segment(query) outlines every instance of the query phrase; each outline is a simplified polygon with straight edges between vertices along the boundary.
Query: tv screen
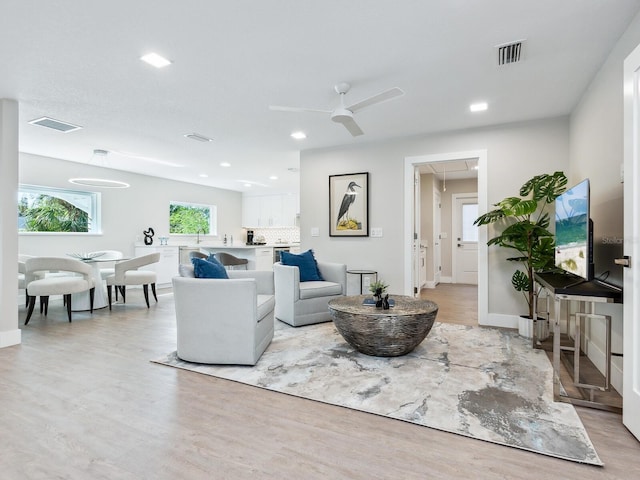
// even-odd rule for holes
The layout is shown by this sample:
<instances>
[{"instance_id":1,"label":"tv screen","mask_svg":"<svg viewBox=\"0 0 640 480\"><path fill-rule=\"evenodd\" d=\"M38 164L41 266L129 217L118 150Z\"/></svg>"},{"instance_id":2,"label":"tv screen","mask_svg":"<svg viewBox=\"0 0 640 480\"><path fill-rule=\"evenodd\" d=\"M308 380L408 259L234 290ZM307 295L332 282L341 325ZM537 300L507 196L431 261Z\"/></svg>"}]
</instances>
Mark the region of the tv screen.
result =
<instances>
[{"instance_id":1,"label":"tv screen","mask_svg":"<svg viewBox=\"0 0 640 480\"><path fill-rule=\"evenodd\" d=\"M589 180L585 179L556 198L555 203L555 228L556 240L555 263L558 268L589 281L591 276L592 251L591 247L589 207Z\"/></svg>"}]
</instances>

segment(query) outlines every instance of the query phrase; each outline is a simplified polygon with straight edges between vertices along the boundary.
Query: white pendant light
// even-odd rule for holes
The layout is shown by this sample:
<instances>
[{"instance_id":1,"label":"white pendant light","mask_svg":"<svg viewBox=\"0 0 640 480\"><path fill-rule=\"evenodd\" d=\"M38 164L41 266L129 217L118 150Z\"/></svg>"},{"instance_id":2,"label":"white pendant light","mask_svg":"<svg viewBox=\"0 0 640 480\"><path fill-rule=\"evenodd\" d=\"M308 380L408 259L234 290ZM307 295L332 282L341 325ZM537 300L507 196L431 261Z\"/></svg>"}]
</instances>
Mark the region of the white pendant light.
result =
<instances>
[{"instance_id":1,"label":"white pendant light","mask_svg":"<svg viewBox=\"0 0 640 480\"><path fill-rule=\"evenodd\" d=\"M83 178L70 178L69 182L76 185L103 188L127 188L131 186L129 184L121 181L102 178L89 178L85 177ZM90 165L107 168L106 162L106 158L109 152L107 150L99 149L94 149L92 158L88 164Z\"/></svg>"}]
</instances>

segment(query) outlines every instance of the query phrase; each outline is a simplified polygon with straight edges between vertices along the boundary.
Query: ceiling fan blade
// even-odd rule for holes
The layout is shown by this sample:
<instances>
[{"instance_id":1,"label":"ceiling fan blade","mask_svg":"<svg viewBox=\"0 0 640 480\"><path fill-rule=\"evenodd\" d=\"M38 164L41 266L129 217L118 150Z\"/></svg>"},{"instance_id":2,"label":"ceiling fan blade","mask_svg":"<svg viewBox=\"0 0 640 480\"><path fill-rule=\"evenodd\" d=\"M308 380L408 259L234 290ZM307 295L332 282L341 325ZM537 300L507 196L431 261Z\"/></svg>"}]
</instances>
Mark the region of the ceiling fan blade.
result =
<instances>
[{"instance_id":1,"label":"ceiling fan blade","mask_svg":"<svg viewBox=\"0 0 640 480\"><path fill-rule=\"evenodd\" d=\"M345 119L340 122L344 125L346 129L350 132L352 136L356 137L357 136L363 135L364 132L362 130L357 124L353 118L349 118L351 119Z\"/></svg>"},{"instance_id":2,"label":"ceiling fan blade","mask_svg":"<svg viewBox=\"0 0 640 480\"><path fill-rule=\"evenodd\" d=\"M404 91L397 87L392 87L394 88L389 89L367 98L349 106L345 107L348 110L355 113L357 111L363 108L374 104L381 103L388 100L404 95Z\"/></svg>"},{"instance_id":3,"label":"ceiling fan blade","mask_svg":"<svg viewBox=\"0 0 640 480\"><path fill-rule=\"evenodd\" d=\"M272 105L268 109L274 111L297 112L308 112L327 113L331 113L331 110L317 109L313 108L297 107L282 106Z\"/></svg>"}]
</instances>

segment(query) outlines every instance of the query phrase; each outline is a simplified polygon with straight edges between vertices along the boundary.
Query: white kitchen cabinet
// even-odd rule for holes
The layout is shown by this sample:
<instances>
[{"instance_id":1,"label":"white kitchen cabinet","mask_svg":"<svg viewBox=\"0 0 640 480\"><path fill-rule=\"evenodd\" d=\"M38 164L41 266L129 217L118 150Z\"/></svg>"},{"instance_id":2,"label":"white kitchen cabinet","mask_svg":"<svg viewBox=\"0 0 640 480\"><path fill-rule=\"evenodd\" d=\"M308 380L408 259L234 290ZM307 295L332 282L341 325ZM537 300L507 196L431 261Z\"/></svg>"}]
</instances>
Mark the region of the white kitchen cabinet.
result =
<instances>
[{"instance_id":1,"label":"white kitchen cabinet","mask_svg":"<svg viewBox=\"0 0 640 480\"><path fill-rule=\"evenodd\" d=\"M158 252L161 253L159 263L149 265L141 268L148 270L155 271L157 276L156 286L170 286L172 281L172 277L178 275L179 261L179 246L135 246L135 257Z\"/></svg>"},{"instance_id":2,"label":"white kitchen cabinet","mask_svg":"<svg viewBox=\"0 0 640 480\"><path fill-rule=\"evenodd\" d=\"M255 252L256 258L255 269L258 270L268 271L273 269L273 247L256 247Z\"/></svg>"},{"instance_id":3,"label":"white kitchen cabinet","mask_svg":"<svg viewBox=\"0 0 640 480\"><path fill-rule=\"evenodd\" d=\"M243 203L242 226L250 228L263 227L290 227L296 225L296 218L299 211L299 196L295 194L277 194L273 195L243 196Z\"/></svg>"}]
</instances>

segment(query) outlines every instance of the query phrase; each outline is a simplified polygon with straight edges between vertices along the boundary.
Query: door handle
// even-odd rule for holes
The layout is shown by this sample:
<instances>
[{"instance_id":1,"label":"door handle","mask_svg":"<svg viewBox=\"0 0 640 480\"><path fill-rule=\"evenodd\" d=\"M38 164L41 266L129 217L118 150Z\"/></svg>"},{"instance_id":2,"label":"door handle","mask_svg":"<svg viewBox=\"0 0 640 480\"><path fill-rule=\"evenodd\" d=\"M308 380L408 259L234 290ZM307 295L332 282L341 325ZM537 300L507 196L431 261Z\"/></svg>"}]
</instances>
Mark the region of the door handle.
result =
<instances>
[{"instance_id":1,"label":"door handle","mask_svg":"<svg viewBox=\"0 0 640 480\"><path fill-rule=\"evenodd\" d=\"M623 258L618 258L614 260L615 265L620 265L626 267L626 268L630 268L631 264L631 260L630 256L623 256Z\"/></svg>"}]
</instances>

